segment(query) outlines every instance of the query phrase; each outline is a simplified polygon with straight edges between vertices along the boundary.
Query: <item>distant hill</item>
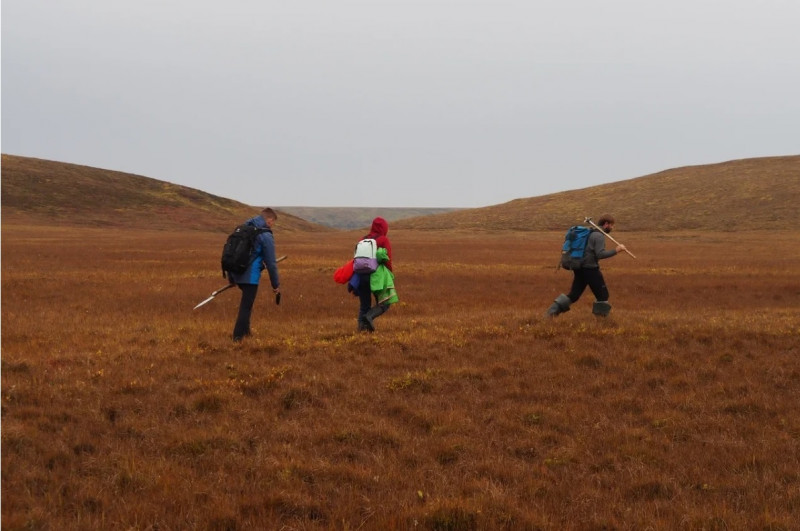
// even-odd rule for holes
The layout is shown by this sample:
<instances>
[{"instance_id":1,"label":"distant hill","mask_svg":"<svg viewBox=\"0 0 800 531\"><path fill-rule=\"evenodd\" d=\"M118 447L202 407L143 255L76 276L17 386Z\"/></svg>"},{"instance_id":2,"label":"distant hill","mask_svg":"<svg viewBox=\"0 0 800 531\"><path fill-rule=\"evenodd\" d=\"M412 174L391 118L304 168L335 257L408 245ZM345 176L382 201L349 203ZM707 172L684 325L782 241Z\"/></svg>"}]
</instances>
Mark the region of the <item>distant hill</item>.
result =
<instances>
[{"instance_id":1,"label":"distant hill","mask_svg":"<svg viewBox=\"0 0 800 531\"><path fill-rule=\"evenodd\" d=\"M614 214L619 229L627 231L797 229L800 209L800 155L736 160L715 164L682 167L624 181L537 197L518 199L503 204L399 221L393 224L393 229L446 230L461 229L484 230L558 230L583 221L586 216L597 218L604 213Z\"/></svg>"},{"instance_id":2,"label":"distant hill","mask_svg":"<svg viewBox=\"0 0 800 531\"><path fill-rule=\"evenodd\" d=\"M800 203L800 155L745 159L714 164L676 168L641 177L593 187L537 197L518 199L502 204L473 209L341 208L281 207L278 226L281 231L334 231L326 224L348 229L368 227L372 218L379 215L392 222L392 230L561 230L590 216L596 218L609 211L617 218L619 229L627 231L798 229L796 218ZM193 189L142 176L78 165L2 154L2 220L4 224L17 222L166 229L178 226L191 230L230 231L234 225L257 213L258 208Z\"/></svg>"},{"instance_id":3,"label":"distant hill","mask_svg":"<svg viewBox=\"0 0 800 531\"><path fill-rule=\"evenodd\" d=\"M281 210L297 216L308 221L339 229L348 230L369 227L374 218L380 216L390 222L408 218L426 216L457 211L457 208L408 208L330 207L280 206Z\"/></svg>"},{"instance_id":4,"label":"distant hill","mask_svg":"<svg viewBox=\"0 0 800 531\"><path fill-rule=\"evenodd\" d=\"M251 206L194 189L146 177L85 166L3 154L2 159L2 223L20 222L161 229L183 227L189 230L205 230L229 232L235 225L258 213L260 206ZM284 212L279 212L278 228L282 231L328 231L333 229L309 222Z\"/></svg>"}]
</instances>

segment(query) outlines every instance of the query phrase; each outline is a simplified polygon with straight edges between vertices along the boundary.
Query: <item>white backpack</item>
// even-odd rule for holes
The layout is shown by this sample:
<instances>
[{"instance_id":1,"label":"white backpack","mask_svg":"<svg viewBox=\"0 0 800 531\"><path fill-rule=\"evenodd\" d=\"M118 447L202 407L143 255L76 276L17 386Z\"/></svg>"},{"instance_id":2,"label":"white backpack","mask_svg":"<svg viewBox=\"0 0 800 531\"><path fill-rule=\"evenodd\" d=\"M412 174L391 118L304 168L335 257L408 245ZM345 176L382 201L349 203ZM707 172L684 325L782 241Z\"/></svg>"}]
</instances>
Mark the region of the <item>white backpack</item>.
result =
<instances>
[{"instance_id":1,"label":"white backpack","mask_svg":"<svg viewBox=\"0 0 800 531\"><path fill-rule=\"evenodd\" d=\"M356 244L354 255L353 268L354 273L360 274L371 273L377 269L378 265L376 256L377 244L375 239L366 238L360 241Z\"/></svg>"}]
</instances>

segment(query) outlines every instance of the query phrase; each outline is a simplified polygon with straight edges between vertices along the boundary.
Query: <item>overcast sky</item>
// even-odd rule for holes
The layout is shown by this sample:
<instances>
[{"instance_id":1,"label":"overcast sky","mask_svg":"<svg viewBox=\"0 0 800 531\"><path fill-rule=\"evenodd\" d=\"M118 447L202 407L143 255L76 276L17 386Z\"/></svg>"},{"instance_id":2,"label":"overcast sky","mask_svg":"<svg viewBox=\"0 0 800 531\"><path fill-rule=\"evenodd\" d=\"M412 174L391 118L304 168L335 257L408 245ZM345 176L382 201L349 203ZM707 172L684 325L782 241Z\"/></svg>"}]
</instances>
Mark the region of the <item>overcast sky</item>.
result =
<instances>
[{"instance_id":1,"label":"overcast sky","mask_svg":"<svg viewBox=\"0 0 800 531\"><path fill-rule=\"evenodd\" d=\"M676 167L745 158L800 153L800 4L797 0L547 1L391 0L2 0L2 152L124 171L189 186L258 206L363 206L474 207L632 178Z\"/></svg>"}]
</instances>

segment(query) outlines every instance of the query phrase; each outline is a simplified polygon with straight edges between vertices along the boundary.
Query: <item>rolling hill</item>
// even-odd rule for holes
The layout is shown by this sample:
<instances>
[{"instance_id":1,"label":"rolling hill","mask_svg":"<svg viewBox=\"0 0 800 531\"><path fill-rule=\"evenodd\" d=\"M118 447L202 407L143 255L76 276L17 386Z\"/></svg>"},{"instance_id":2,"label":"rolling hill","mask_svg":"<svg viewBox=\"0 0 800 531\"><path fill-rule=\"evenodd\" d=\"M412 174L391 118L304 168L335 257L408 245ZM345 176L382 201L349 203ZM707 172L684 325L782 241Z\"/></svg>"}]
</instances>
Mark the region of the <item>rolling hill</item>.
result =
<instances>
[{"instance_id":1,"label":"rolling hill","mask_svg":"<svg viewBox=\"0 0 800 531\"><path fill-rule=\"evenodd\" d=\"M519 199L497 205L399 221L393 224L393 230L558 230L583 221L586 216L597 217L607 212L615 216L618 228L625 231L797 229L797 215L800 208L800 155L736 160L716 164L682 167L624 181L537 197Z\"/></svg>"},{"instance_id":2,"label":"rolling hill","mask_svg":"<svg viewBox=\"0 0 800 531\"><path fill-rule=\"evenodd\" d=\"M290 213L308 221L339 229L349 230L369 227L375 217L380 216L390 222L408 218L427 216L460 210L456 208L418 208L386 207L328 207L280 206L281 211Z\"/></svg>"},{"instance_id":3,"label":"rolling hill","mask_svg":"<svg viewBox=\"0 0 800 531\"><path fill-rule=\"evenodd\" d=\"M165 229L180 227L191 230L230 231L235 225L256 214L259 208L190 188L146 177L85 166L3 154L2 159L2 223L54 223L75 225ZM284 212L280 212L278 226L281 231L328 231L333 229L312 223Z\"/></svg>"},{"instance_id":4,"label":"rolling hill","mask_svg":"<svg viewBox=\"0 0 800 531\"><path fill-rule=\"evenodd\" d=\"M543 196L518 199L503 204L395 220L391 230L519 230L523 231L558 230L583 221L586 216L598 217L607 211L617 218L618 228L627 231L710 230L756 230L797 229L795 219L800 203L800 155L736 160L715 164L676 168L645 176L598 186ZM235 224L255 213L258 208L190 188L131 174L71 164L2 154L2 219L4 224L16 222L168 229L178 226L195 230L229 231ZM282 209L278 227L283 231L331 231L336 229L305 220ZM348 216L348 208L332 208L315 215ZM370 217L386 214L387 209L362 209ZM352 228L368 226L369 219L356 221ZM315 209L308 207L301 215L313 217ZM415 209L394 209L405 215ZM433 209L418 209L427 215Z\"/></svg>"}]
</instances>

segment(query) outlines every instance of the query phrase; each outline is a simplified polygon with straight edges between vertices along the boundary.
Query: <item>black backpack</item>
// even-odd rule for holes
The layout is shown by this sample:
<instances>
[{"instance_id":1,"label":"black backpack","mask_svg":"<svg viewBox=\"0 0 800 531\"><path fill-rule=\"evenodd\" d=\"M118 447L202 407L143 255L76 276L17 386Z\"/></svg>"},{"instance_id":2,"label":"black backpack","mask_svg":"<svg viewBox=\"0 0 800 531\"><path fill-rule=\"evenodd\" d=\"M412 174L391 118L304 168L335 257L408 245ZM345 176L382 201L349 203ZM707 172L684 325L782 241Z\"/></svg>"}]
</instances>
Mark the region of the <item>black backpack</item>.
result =
<instances>
[{"instance_id":1,"label":"black backpack","mask_svg":"<svg viewBox=\"0 0 800 531\"><path fill-rule=\"evenodd\" d=\"M235 274L240 274L245 272L252 262L253 258L251 256L255 247L255 241L257 236L265 232L271 232L270 228L258 228L250 224L246 223L236 227L233 232L229 235L224 245L221 257L222 276L225 277L227 272Z\"/></svg>"}]
</instances>

